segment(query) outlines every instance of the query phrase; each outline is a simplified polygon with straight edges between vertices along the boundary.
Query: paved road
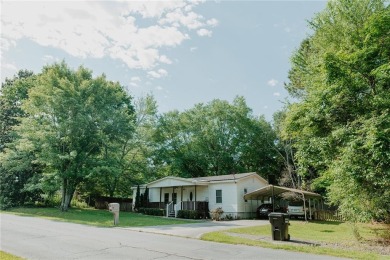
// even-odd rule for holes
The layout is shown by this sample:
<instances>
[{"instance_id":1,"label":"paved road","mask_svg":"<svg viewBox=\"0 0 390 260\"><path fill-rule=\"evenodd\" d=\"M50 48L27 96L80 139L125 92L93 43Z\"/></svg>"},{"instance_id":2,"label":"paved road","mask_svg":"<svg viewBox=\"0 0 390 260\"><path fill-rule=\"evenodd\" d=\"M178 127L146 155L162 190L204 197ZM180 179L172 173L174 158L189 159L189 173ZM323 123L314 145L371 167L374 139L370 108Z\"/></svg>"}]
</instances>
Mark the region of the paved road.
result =
<instances>
[{"instance_id":1,"label":"paved road","mask_svg":"<svg viewBox=\"0 0 390 260\"><path fill-rule=\"evenodd\" d=\"M160 226L140 227L136 227L126 228L124 229L135 231L153 233L169 235L185 237L192 238L199 238L205 233L216 231L224 230L239 227L245 227L265 225L269 224L269 220L235 220L231 221L217 221L219 222L211 221L199 222L191 224L168 225Z\"/></svg>"},{"instance_id":2,"label":"paved road","mask_svg":"<svg viewBox=\"0 0 390 260\"><path fill-rule=\"evenodd\" d=\"M319 259L333 259L328 256L321 256L285 251L238 245L232 245L209 242L194 239L150 233L138 232L130 230L115 228L102 228L59 222L38 218L17 216L9 214L0 214L1 226L0 249L4 251L30 259L116 259L218 259Z\"/></svg>"}]
</instances>

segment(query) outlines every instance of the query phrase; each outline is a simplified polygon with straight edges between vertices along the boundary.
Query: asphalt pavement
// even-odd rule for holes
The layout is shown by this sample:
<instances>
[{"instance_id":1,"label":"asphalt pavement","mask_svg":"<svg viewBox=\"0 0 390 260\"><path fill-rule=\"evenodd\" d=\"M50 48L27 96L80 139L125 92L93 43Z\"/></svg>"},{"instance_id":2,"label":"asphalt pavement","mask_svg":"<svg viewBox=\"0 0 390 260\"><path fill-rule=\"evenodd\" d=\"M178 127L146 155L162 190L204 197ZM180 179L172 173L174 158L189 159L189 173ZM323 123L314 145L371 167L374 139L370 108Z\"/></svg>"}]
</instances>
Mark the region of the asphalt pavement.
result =
<instances>
[{"instance_id":1,"label":"asphalt pavement","mask_svg":"<svg viewBox=\"0 0 390 260\"><path fill-rule=\"evenodd\" d=\"M166 225L159 226L141 227L137 227L123 228L125 229L133 231L161 234L176 236L192 238L199 238L205 233L209 233L209 232L225 230L233 228L265 225L269 224L269 220L234 220L232 221L210 221L198 222L190 224Z\"/></svg>"},{"instance_id":2,"label":"asphalt pavement","mask_svg":"<svg viewBox=\"0 0 390 260\"><path fill-rule=\"evenodd\" d=\"M104 259L161 259L222 259L226 260L233 259L300 259L338 259L331 257L287 251L240 245L234 245L210 242L195 239L144 232L120 228L103 228L55 221L39 218L19 216L8 214L0 214L1 225L0 242L0 250L29 259L51 260L58 259L91 259L95 260Z\"/></svg>"}]
</instances>

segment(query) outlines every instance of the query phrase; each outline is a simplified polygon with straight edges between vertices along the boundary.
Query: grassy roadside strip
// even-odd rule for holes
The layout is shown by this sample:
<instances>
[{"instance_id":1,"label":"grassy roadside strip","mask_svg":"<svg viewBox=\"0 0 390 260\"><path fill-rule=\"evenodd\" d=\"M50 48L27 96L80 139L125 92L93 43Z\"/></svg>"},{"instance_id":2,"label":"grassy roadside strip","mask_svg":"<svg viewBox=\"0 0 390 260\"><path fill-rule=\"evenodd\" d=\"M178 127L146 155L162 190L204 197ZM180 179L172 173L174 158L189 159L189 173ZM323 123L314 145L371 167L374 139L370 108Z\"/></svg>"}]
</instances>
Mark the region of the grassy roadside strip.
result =
<instances>
[{"instance_id":1,"label":"grassy roadside strip","mask_svg":"<svg viewBox=\"0 0 390 260\"><path fill-rule=\"evenodd\" d=\"M268 242L260 241L239 237L231 236L224 232L213 232L205 234L201 237L202 240L209 241L224 243L233 244L239 244L253 246L257 246L267 248L276 249L280 249L298 252L317 254L333 256L350 258L357 259L381 259L378 254L370 253L366 253L329 248L314 246L299 246L284 244L275 244Z\"/></svg>"},{"instance_id":2,"label":"grassy roadside strip","mask_svg":"<svg viewBox=\"0 0 390 260\"><path fill-rule=\"evenodd\" d=\"M3 260L21 260L25 258L22 258L0 250L0 259Z\"/></svg>"},{"instance_id":3,"label":"grassy roadside strip","mask_svg":"<svg viewBox=\"0 0 390 260\"><path fill-rule=\"evenodd\" d=\"M3 214L12 214L24 216L40 217L53 220L81 224L103 227L113 227L113 214L107 210L85 209L71 208L66 212L62 212L56 208L26 208L23 207L19 208L14 208L4 211L0 211ZM120 212L119 222L119 227L130 227L153 226L162 225L185 224L194 223L194 220L188 220L150 216L140 214L131 212Z\"/></svg>"},{"instance_id":4,"label":"grassy roadside strip","mask_svg":"<svg viewBox=\"0 0 390 260\"><path fill-rule=\"evenodd\" d=\"M293 251L325 255L358 259L390 259L390 255L388 249L383 245L375 248L371 246L378 240L378 234L383 234L390 227L386 225L359 224L359 232L363 239L360 243L354 237L351 225L347 223L337 222L312 222L308 223L300 221L292 221L289 232L293 240L313 243L311 245L307 245L290 242L271 241L271 234L270 225L245 228L238 228L204 234L201 239L203 240L210 241L233 244L239 244L277 249L281 249ZM382 254L387 251L387 255ZM260 239L261 237L266 239Z\"/></svg>"}]
</instances>

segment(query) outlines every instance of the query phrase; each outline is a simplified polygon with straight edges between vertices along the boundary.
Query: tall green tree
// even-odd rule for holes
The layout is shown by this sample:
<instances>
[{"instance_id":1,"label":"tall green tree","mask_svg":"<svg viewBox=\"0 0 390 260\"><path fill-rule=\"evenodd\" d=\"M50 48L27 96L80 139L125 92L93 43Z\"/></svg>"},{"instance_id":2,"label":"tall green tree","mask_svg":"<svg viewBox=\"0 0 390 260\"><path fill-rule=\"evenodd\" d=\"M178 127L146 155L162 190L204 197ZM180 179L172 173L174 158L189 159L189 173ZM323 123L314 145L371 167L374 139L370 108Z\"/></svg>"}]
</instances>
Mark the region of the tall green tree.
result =
<instances>
[{"instance_id":1,"label":"tall green tree","mask_svg":"<svg viewBox=\"0 0 390 260\"><path fill-rule=\"evenodd\" d=\"M42 189L36 185L39 181L39 178L36 178L40 171L39 166L34 161L35 157L33 152L23 152L18 150L13 143L17 138L17 134L14 129L20 122L21 118L27 116L21 107L23 103L28 97L28 90L34 86L37 77L31 71L21 70L11 79L6 78L1 87L0 92L0 207L5 208L26 203L32 203L37 200L41 199ZM5 154L5 150L8 146L9 153Z\"/></svg>"},{"instance_id":2,"label":"tall green tree","mask_svg":"<svg viewBox=\"0 0 390 260\"><path fill-rule=\"evenodd\" d=\"M292 57L292 68L289 75L290 82L286 87L292 95L299 98L299 102L290 106L285 121L285 138L293 139L300 172L308 182L312 179L313 187L327 187L329 201L339 206L342 212L353 220L363 220L384 218L390 202L390 92L390 10L388 4L380 0L363 0L357 1L339 0L329 2L325 10L311 20L310 25L314 33L302 43L299 49Z\"/></svg>"},{"instance_id":3,"label":"tall green tree","mask_svg":"<svg viewBox=\"0 0 390 260\"><path fill-rule=\"evenodd\" d=\"M82 191L89 194L97 194L101 195L127 197L131 195L131 191L130 187L140 183L148 182L151 178L155 177L156 172L152 163L151 165L151 157L153 156L154 146L152 136L155 129L157 114L157 105L153 95L147 95L134 100L134 107L135 111L134 130L132 135L128 135L116 142L110 140L105 144L100 157L99 164L83 183Z\"/></svg>"},{"instance_id":4,"label":"tall green tree","mask_svg":"<svg viewBox=\"0 0 390 260\"><path fill-rule=\"evenodd\" d=\"M81 67L74 71L63 62L45 67L37 79L37 83L29 92L29 98L23 105L23 110L29 115L21 120L21 124L17 129L21 142L35 149L37 158L36 162L42 165L45 174L59 177L61 181L62 196L61 209L66 211L70 204L74 191L78 186L95 168L100 166L100 159L107 149L115 149L113 144L119 143L129 138L133 131L134 111L131 100L119 83L108 81L104 75L93 79L91 71ZM105 174L111 174L110 169Z\"/></svg>"},{"instance_id":5,"label":"tall green tree","mask_svg":"<svg viewBox=\"0 0 390 260\"><path fill-rule=\"evenodd\" d=\"M170 174L186 177L198 177L210 175L219 175L240 172L255 171L265 176L277 170L276 154L274 148L275 135L270 125L261 117L254 117L242 97L237 97L231 105L227 101L215 100L207 104L198 104L193 108L181 113L175 111L164 114L159 120L157 138L160 163L169 166Z\"/></svg>"},{"instance_id":6,"label":"tall green tree","mask_svg":"<svg viewBox=\"0 0 390 260\"><path fill-rule=\"evenodd\" d=\"M274 113L273 118L273 128L277 137L277 140L275 146L275 150L277 151L278 157L282 163L281 165L283 165L280 170L281 179L279 180L279 184L283 186L294 188L301 188L301 184L298 172L295 156L295 149L293 148L294 140L287 138L283 138L283 129L284 125L283 122L286 117L286 110L282 110Z\"/></svg>"},{"instance_id":7,"label":"tall green tree","mask_svg":"<svg viewBox=\"0 0 390 260\"><path fill-rule=\"evenodd\" d=\"M22 110L21 105L28 97L28 91L34 84L36 77L32 71L25 70L21 70L11 79L6 78L1 87L0 92L0 152L3 151L7 143L11 143L13 139L12 127L17 125L20 121L18 118L25 116L25 112Z\"/></svg>"}]
</instances>

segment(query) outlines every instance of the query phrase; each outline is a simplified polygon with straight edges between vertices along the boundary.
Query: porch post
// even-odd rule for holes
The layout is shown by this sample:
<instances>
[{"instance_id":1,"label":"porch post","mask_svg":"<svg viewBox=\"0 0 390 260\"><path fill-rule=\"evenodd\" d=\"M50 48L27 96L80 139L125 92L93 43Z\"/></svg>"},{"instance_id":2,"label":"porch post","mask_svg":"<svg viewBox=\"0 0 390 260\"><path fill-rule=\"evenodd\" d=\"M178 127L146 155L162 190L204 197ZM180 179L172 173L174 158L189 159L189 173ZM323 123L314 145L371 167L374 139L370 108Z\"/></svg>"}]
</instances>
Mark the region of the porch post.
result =
<instances>
[{"instance_id":1,"label":"porch post","mask_svg":"<svg viewBox=\"0 0 390 260\"><path fill-rule=\"evenodd\" d=\"M160 194L159 207L161 210L161 206L162 192L162 187L160 187Z\"/></svg>"},{"instance_id":2,"label":"porch post","mask_svg":"<svg viewBox=\"0 0 390 260\"><path fill-rule=\"evenodd\" d=\"M180 209L183 210L183 186L181 186L181 201L180 206L181 204Z\"/></svg>"},{"instance_id":3,"label":"porch post","mask_svg":"<svg viewBox=\"0 0 390 260\"><path fill-rule=\"evenodd\" d=\"M196 210L197 194L196 185L195 186L195 201L194 210Z\"/></svg>"},{"instance_id":4,"label":"porch post","mask_svg":"<svg viewBox=\"0 0 390 260\"><path fill-rule=\"evenodd\" d=\"M312 217L310 216L312 216L311 207L311 201L309 197L309 217L311 221Z\"/></svg>"}]
</instances>

